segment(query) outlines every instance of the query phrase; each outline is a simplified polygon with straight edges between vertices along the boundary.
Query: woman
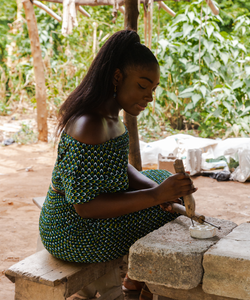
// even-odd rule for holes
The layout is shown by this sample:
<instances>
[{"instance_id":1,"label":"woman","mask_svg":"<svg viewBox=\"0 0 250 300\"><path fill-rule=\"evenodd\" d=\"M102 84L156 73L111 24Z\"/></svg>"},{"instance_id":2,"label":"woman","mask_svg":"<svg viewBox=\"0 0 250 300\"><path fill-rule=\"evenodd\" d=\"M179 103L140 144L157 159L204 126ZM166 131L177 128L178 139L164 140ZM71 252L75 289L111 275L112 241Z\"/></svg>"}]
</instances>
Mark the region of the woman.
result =
<instances>
[{"instance_id":1,"label":"woman","mask_svg":"<svg viewBox=\"0 0 250 300\"><path fill-rule=\"evenodd\" d=\"M129 248L135 241L177 217L177 214L169 212L160 205L166 202L174 202L180 197L196 192L189 177L185 174L177 174L169 177L170 173L163 170L155 170L139 172L128 163L128 151L129 141L128 132L118 115L121 109L134 116L139 115L153 99L153 93L158 85L160 74L158 62L150 50L145 46L141 44L137 33L130 30L124 30L116 33L106 42L97 55L84 79L63 104L59 112L59 130L61 136L58 148L58 157L53 171L51 184L40 217L40 235L45 248L54 256L68 261L92 263L113 260L128 253ZM125 285L129 288L140 288L137 283L126 278Z\"/></svg>"}]
</instances>

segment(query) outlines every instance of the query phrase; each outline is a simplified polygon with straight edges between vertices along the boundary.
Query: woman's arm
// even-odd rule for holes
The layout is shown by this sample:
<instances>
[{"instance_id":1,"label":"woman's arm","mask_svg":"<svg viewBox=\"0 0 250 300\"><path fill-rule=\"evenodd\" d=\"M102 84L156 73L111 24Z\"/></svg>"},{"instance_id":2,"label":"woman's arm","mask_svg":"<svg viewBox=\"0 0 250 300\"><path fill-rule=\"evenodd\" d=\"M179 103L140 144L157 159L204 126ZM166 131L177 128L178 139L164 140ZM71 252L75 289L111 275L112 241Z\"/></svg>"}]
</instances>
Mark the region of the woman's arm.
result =
<instances>
[{"instance_id":1,"label":"woman's arm","mask_svg":"<svg viewBox=\"0 0 250 300\"><path fill-rule=\"evenodd\" d=\"M158 186L158 184L152 180L148 178L141 173L135 168L130 164L128 164L128 168L127 170L129 181L129 189L132 190L137 190L153 188Z\"/></svg>"},{"instance_id":2,"label":"woman's arm","mask_svg":"<svg viewBox=\"0 0 250 300\"><path fill-rule=\"evenodd\" d=\"M179 197L194 193L198 189L194 188L189 176L183 173L178 173L168 178L159 185L151 188L141 190L131 191L120 193L113 193L101 194L94 199L87 203L74 205L76 212L83 218L92 218L99 219L112 218L127 214L141 210L167 202L175 202Z\"/></svg>"}]
</instances>

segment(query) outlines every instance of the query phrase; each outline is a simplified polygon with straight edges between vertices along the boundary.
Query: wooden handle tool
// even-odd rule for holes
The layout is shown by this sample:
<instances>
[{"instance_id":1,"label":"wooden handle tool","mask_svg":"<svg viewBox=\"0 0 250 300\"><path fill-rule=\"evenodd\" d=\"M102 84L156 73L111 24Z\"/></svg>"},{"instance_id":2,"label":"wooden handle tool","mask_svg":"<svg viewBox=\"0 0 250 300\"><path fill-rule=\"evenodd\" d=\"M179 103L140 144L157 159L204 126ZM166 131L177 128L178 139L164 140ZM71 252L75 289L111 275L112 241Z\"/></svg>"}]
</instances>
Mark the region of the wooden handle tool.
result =
<instances>
[{"instance_id":1,"label":"wooden handle tool","mask_svg":"<svg viewBox=\"0 0 250 300\"><path fill-rule=\"evenodd\" d=\"M188 217L186 210L186 209L183 205L176 203L171 203L172 207L172 210L177 213L184 215ZM205 221L205 216L203 215L201 215L197 213L195 213L193 217L191 219L201 224Z\"/></svg>"},{"instance_id":2,"label":"wooden handle tool","mask_svg":"<svg viewBox=\"0 0 250 300\"><path fill-rule=\"evenodd\" d=\"M186 213L187 217L191 218L192 219L195 215L195 201L193 195L191 194L192 195L183 196L184 204L185 202ZM178 173L185 173L184 164L183 166L183 161L180 159L176 159L174 163L175 172Z\"/></svg>"},{"instance_id":3,"label":"wooden handle tool","mask_svg":"<svg viewBox=\"0 0 250 300\"><path fill-rule=\"evenodd\" d=\"M195 201L193 195L186 195L188 196L183 196L184 204L185 202L185 207L177 203L171 203L172 207L172 210L178 213L186 216L190 218L192 218L191 219L193 223L193 220L202 224L205 222L219 229L221 229L221 227L213 224L205 220L205 216L197 213L195 213ZM183 161L179 159L176 159L174 163L175 172L178 173L185 173L184 164L183 166Z\"/></svg>"}]
</instances>

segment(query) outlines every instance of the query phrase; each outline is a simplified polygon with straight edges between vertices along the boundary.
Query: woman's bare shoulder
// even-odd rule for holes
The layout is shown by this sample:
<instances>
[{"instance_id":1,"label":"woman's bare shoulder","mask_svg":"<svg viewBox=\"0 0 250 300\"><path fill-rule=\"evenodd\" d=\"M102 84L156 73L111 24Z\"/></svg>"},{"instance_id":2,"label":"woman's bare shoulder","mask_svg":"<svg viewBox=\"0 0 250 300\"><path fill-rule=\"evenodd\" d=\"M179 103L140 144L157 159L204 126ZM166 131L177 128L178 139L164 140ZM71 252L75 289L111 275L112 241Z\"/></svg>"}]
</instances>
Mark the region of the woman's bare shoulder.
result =
<instances>
[{"instance_id":1,"label":"woman's bare shoulder","mask_svg":"<svg viewBox=\"0 0 250 300\"><path fill-rule=\"evenodd\" d=\"M106 142L108 138L107 137L107 131L104 120L100 115L94 114L88 114L80 117L75 120L68 123L65 129L66 133L71 136L78 141L83 143L92 145L99 144Z\"/></svg>"}]
</instances>

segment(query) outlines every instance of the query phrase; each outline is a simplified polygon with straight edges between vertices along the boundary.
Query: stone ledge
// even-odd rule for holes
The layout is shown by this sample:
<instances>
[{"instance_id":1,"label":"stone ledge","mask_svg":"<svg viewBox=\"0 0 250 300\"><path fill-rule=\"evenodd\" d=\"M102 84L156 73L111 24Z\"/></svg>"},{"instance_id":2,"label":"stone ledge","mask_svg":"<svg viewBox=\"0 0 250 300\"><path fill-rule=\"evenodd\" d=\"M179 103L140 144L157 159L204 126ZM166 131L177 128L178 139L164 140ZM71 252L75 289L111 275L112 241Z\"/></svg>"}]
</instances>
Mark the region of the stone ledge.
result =
<instances>
[{"instance_id":1,"label":"stone ledge","mask_svg":"<svg viewBox=\"0 0 250 300\"><path fill-rule=\"evenodd\" d=\"M207 293L239 299L250 300L250 223L243 223L233 230L229 235L225 237L207 251L204 256L203 264L205 272L203 279L203 290Z\"/></svg>"},{"instance_id":2,"label":"stone ledge","mask_svg":"<svg viewBox=\"0 0 250 300\"><path fill-rule=\"evenodd\" d=\"M163 285L170 288L181 289L191 289L197 287L201 281L203 276L203 268L202 263L203 255L210 247L216 243L223 237L231 232L237 225L230 221L213 218L207 218L208 221L222 227L222 230L217 231L217 236L209 239L203 240L191 238L189 232L189 228L192 222L187 217L181 216L175 220L154 231L136 242L130 249L129 256L128 274L130 278L156 285Z\"/></svg>"}]
</instances>

